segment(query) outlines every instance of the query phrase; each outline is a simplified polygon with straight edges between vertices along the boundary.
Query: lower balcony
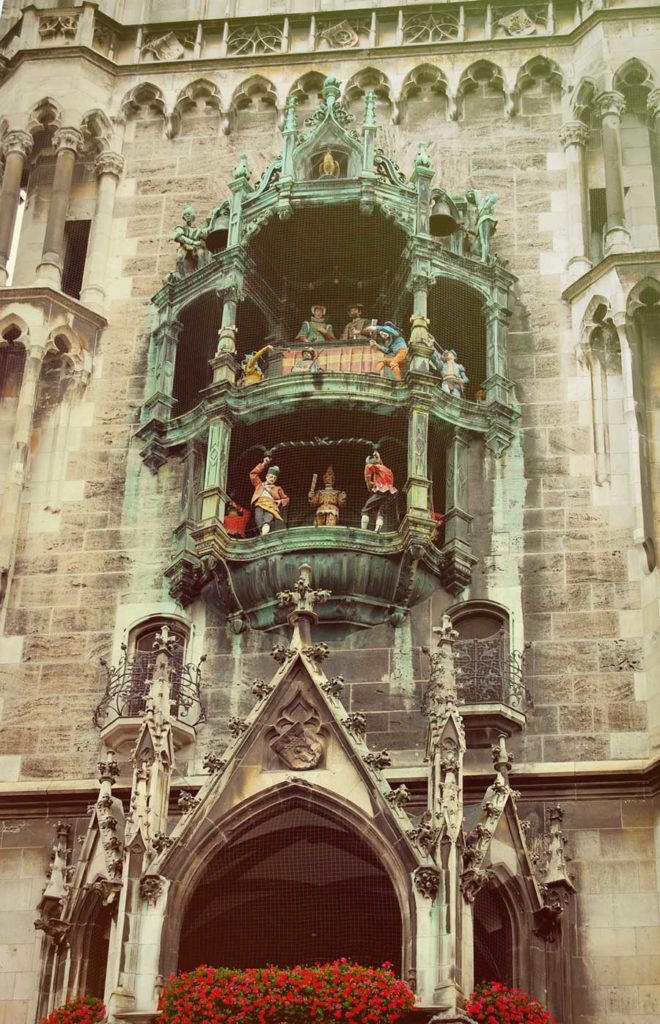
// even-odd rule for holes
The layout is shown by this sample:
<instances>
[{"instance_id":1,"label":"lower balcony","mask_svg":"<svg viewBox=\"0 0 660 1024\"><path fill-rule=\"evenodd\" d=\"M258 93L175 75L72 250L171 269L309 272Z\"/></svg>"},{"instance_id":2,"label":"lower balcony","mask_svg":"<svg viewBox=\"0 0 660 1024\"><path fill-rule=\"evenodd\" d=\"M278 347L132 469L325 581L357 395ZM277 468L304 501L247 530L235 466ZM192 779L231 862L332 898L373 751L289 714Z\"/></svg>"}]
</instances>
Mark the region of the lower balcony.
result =
<instances>
[{"instance_id":1,"label":"lower balcony","mask_svg":"<svg viewBox=\"0 0 660 1024\"><path fill-rule=\"evenodd\" d=\"M197 585L214 581L234 629L239 633L246 626L261 630L277 629L286 622L286 610L278 604L277 594L288 589L297 576L301 562L310 564L315 585L331 591L333 597L316 608L319 636L325 626L332 626L333 638L385 622L400 623L410 607L428 598L439 586L445 568L445 557L434 542L436 531L433 521L406 515L395 532L379 534L352 526L321 527L303 526L248 539L231 537L219 520L207 521L192 531L196 553L181 551L168 571L173 593L180 593L189 579L198 572Z\"/></svg>"}]
</instances>

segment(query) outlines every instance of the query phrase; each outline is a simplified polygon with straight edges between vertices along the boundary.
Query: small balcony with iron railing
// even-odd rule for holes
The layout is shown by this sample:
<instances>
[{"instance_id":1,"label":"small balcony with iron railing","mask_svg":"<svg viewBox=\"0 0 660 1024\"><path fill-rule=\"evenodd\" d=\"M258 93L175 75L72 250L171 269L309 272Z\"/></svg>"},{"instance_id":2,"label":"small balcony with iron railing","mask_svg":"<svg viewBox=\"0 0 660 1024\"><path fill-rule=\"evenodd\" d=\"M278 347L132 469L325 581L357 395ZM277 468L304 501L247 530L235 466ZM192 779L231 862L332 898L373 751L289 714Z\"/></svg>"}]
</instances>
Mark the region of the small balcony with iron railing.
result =
<instances>
[{"instance_id":1,"label":"small balcony with iron railing","mask_svg":"<svg viewBox=\"0 0 660 1024\"><path fill-rule=\"evenodd\" d=\"M130 651L126 644L121 645L122 654L117 665L110 665L106 659L100 659L105 678L105 692L93 715L94 725L100 729L103 744L119 753L127 752L135 742L145 716L157 711L167 720L172 731L175 750L183 749L194 741L196 726L206 720L206 711L201 699L201 667L204 657L196 664L184 662L184 649L171 634L167 626L163 624L151 651Z\"/></svg>"},{"instance_id":2,"label":"small balcony with iron railing","mask_svg":"<svg viewBox=\"0 0 660 1024\"><path fill-rule=\"evenodd\" d=\"M524 662L528 643L522 651L511 651L509 630L504 626L490 636L480 638L459 638L454 645L454 664L456 672L458 693L465 728L476 741L478 733L486 742L499 732L511 733L522 729L526 720L525 709L531 702L524 681Z\"/></svg>"}]
</instances>

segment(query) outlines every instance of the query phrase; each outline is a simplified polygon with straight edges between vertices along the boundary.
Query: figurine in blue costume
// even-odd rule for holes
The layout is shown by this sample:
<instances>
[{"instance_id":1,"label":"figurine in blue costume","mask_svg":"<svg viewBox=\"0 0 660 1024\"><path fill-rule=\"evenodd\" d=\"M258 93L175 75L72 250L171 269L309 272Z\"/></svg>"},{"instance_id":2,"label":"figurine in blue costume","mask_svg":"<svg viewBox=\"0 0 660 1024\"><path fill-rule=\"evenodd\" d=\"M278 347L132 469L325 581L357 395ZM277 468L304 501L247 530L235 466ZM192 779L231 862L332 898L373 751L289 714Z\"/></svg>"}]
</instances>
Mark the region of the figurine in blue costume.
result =
<instances>
[{"instance_id":1,"label":"figurine in blue costume","mask_svg":"<svg viewBox=\"0 0 660 1024\"><path fill-rule=\"evenodd\" d=\"M408 352L408 347L406 342L398 328L389 321L382 325L371 325L363 329L363 333L370 337L370 346L377 349L381 354L377 363L377 368L383 375L400 382L402 376L401 369L407 358Z\"/></svg>"}]
</instances>

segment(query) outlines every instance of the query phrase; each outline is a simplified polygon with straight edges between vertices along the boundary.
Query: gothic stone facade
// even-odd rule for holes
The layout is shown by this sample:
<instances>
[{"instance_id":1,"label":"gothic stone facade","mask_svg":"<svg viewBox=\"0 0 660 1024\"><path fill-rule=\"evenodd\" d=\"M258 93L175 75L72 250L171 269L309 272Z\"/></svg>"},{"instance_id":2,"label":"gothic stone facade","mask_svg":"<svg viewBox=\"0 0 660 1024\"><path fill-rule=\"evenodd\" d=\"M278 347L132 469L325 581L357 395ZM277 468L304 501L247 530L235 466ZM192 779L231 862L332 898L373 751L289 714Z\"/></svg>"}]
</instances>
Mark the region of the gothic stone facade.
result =
<instances>
[{"instance_id":1,"label":"gothic stone facade","mask_svg":"<svg viewBox=\"0 0 660 1024\"><path fill-rule=\"evenodd\" d=\"M659 839L660 633L657 551L660 540L660 23L655 5L621 0L524 4L311 3L307 0L101 0L97 3L5 0L1 25L0 360L0 1022L25 1024L69 995L99 990L116 1018L154 1011L163 974L175 969L182 922L204 868L223 852L212 834L230 820L249 837L276 800L321 811L371 838L399 899L402 969L417 983L420 1005L456 1021L475 972L480 893L494 892L512 945L502 975L549 1000L561 1024L653 1024L660 1013ZM330 74L339 107L357 117L352 129L330 124L306 194L318 206L363 201L352 223L337 217L352 286L384 272L390 229L407 233L408 278L392 264L391 315L418 314L408 376L401 382L344 372L333 402L346 409L398 408L409 447L398 470L402 519L381 537L351 529L317 542L308 529L228 541L224 518L230 464L261 419L270 443L325 436L332 372L304 409L319 420L297 435L276 413L294 410L294 379L274 376L238 395L232 370L238 316L240 353L293 341L260 279L245 227L248 210L276 195L283 212L253 226L276 239L306 216L298 132L319 104ZM229 329L212 369L178 419L176 361L206 322ZM429 332L468 363L469 319L475 322L472 383L488 385L461 398L443 397L428 372ZM172 234L187 203L225 242L202 266L178 265ZM498 195L492 260L480 256L469 204L458 202L469 188ZM456 680L448 650L479 640L498 622L496 683L470 661ZM313 562L313 586L343 595L335 605L293 590L301 562ZM214 300L201 320L187 320L185 294L197 302L207 278ZM142 691L121 689L155 641ZM319 160L330 150L338 177L319 182ZM427 219L441 208L450 219L450 240ZM400 573L389 596L380 593L386 563ZM253 184L282 154L282 161L255 198ZM446 532L432 540L430 495ZM395 198L389 207L372 181L378 176ZM250 296L263 319L240 314ZM464 307L472 283L480 300ZM102 951L93 965L84 943Z\"/></svg>"}]
</instances>

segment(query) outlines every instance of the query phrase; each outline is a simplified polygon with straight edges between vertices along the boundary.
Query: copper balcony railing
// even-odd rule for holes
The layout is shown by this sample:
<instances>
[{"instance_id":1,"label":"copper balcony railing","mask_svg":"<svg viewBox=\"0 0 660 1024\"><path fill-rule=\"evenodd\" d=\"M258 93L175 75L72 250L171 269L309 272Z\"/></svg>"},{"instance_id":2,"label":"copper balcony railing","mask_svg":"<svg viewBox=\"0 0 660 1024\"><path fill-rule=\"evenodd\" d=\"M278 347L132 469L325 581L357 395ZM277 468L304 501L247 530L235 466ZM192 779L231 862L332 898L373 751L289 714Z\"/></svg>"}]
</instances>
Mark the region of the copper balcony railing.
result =
<instances>
[{"instance_id":1,"label":"copper balcony railing","mask_svg":"<svg viewBox=\"0 0 660 1024\"><path fill-rule=\"evenodd\" d=\"M140 652L130 659L126 645L122 644L122 656L117 666L110 665L105 659L101 659L106 678L105 694L93 713L93 721L96 727L102 729L121 718L138 718L145 714L152 676L155 655ZM173 659L170 671L170 714L172 718L192 727L206 721L206 710L201 700L201 670L202 658L198 664L185 664Z\"/></svg>"},{"instance_id":2,"label":"copper balcony railing","mask_svg":"<svg viewBox=\"0 0 660 1024\"><path fill-rule=\"evenodd\" d=\"M509 633L503 628L491 636L480 639L458 639L454 645L454 661L456 669L459 699L462 704L500 703L523 712L527 694L523 679L525 651L509 651Z\"/></svg>"}]
</instances>

